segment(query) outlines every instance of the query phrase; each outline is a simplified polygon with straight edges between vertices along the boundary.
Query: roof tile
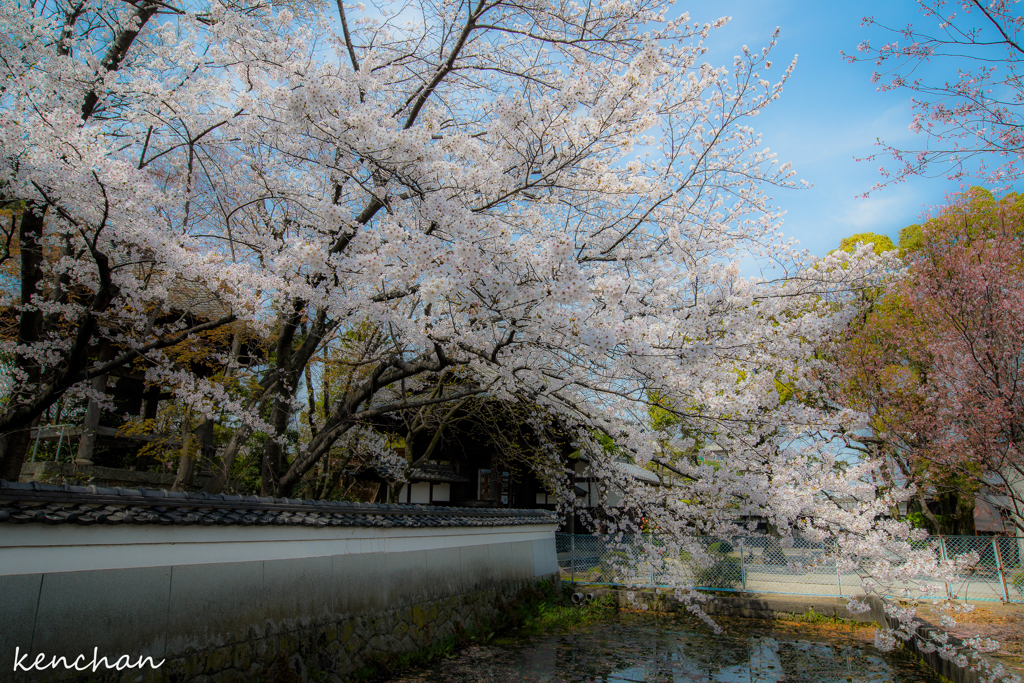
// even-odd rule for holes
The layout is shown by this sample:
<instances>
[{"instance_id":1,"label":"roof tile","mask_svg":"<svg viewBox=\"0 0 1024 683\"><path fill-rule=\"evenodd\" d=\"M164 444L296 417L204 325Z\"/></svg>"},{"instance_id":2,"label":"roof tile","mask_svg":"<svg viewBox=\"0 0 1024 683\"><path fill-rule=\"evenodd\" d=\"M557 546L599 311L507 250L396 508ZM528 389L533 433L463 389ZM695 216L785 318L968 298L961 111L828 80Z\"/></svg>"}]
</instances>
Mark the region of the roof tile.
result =
<instances>
[{"instance_id":1,"label":"roof tile","mask_svg":"<svg viewBox=\"0 0 1024 683\"><path fill-rule=\"evenodd\" d=\"M90 524L227 525L250 526L282 525L321 528L328 526L361 527L436 527L550 524L557 521L554 513L543 510L514 510L498 508L462 508L447 506L384 504L320 501L218 494L191 493L89 486L48 485L35 482L22 484L0 480L0 523Z\"/></svg>"}]
</instances>

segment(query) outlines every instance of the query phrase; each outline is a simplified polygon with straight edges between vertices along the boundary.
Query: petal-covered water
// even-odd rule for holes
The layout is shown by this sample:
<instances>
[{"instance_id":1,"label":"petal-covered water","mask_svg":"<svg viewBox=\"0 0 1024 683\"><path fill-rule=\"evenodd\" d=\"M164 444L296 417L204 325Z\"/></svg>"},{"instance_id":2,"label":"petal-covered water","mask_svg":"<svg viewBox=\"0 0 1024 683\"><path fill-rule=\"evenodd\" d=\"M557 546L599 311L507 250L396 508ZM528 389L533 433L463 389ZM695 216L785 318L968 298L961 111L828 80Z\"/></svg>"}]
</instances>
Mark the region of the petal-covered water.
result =
<instances>
[{"instance_id":1,"label":"petal-covered water","mask_svg":"<svg viewBox=\"0 0 1024 683\"><path fill-rule=\"evenodd\" d=\"M396 683L783 683L937 683L937 676L905 657L885 657L862 639L838 638L822 641L798 639L790 632L731 625L727 635L717 637L706 630L677 620L623 615L614 620L578 628L569 634L502 639L500 644L470 647L452 658L392 680Z\"/></svg>"}]
</instances>

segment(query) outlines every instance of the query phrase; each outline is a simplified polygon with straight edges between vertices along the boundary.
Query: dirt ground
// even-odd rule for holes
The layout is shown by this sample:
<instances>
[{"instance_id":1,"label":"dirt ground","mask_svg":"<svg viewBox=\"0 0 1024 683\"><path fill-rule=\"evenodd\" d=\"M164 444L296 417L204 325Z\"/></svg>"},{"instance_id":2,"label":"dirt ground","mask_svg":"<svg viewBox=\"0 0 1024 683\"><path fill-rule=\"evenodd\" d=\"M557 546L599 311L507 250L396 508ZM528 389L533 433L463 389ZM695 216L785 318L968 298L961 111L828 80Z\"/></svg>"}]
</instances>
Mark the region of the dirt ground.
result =
<instances>
[{"instance_id":1,"label":"dirt ground","mask_svg":"<svg viewBox=\"0 0 1024 683\"><path fill-rule=\"evenodd\" d=\"M874 643L875 624L855 624L826 621L812 622L778 619L764 622L777 638L789 640L824 640L849 646L860 646ZM729 619L725 625L727 629L730 624L739 623L739 619Z\"/></svg>"},{"instance_id":2,"label":"dirt ground","mask_svg":"<svg viewBox=\"0 0 1024 683\"><path fill-rule=\"evenodd\" d=\"M950 634L961 638L982 637L992 638L1000 643L1000 649L992 655L1003 663L1008 669L1012 668L1017 674L1024 674L1024 604L985 602L972 602L975 608L972 612L961 614L954 614L933 605L926 605L919 607L918 614L923 619L937 625L942 614L950 614L957 622L956 626L949 630Z\"/></svg>"}]
</instances>

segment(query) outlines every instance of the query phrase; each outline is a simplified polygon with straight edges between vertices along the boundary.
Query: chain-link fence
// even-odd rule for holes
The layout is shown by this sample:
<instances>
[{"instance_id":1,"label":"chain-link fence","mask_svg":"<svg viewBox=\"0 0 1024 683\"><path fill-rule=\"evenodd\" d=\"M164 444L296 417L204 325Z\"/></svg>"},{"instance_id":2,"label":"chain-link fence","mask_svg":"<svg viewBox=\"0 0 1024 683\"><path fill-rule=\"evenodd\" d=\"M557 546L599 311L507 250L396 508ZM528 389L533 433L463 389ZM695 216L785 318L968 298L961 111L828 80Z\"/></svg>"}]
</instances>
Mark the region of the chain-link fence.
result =
<instances>
[{"instance_id":1,"label":"chain-link fence","mask_svg":"<svg viewBox=\"0 0 1024 683\"><path fill-rule=\"evenodd\" d=\"M784 540L762 536L725 539L705 536L670 540L656 535L614 536L555 534L558 558L564 580L589 584L653 586L689 586L709 590L825 596L851 596L864 593L862 581L873 573L868 560L850 568L836 561L835 547L798 538ZM1024 602L1024 538L957 536L934 536L912 544L912 550L957 563L949 581L936 582L920 576L886 588L886 592L928 598ZM894 566L908 562L908 557L892 554L884 560Z\"/></svg>"}]
</instances>

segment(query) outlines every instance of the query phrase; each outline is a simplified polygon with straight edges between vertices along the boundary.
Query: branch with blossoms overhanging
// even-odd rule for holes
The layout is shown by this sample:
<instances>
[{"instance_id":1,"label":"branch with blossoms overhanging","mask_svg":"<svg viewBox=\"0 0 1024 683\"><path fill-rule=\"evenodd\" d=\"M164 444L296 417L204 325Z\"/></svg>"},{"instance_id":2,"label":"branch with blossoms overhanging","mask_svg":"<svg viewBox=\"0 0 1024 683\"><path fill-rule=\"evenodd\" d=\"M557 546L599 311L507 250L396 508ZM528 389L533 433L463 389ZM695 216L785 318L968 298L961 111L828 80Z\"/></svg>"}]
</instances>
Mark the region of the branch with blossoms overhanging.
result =
<instances>
[{"instance_id":1,"label":"branch with blossoms overhanging","mask_svg":"<svg viewBox=\"0 0 1024 683\"><path fill-rule=\"evenodd\" d=\"M981 655L998 648L996 641L973 639L954 647L945 631L956 626L953 617L944 616L940 629L922 630L923 622L916 615L917 594L931 592L978 562L975 552L940 561L936 547L922 545L925 531L912 531L907 523L887 519L886 512L899 498L870 499L875 489L868 479L872 465L837 470L834 455L818 450L819 466L802 456L793 459L793 453L771 463L761 458L756 478L741 477L748 490L756 492L758 500L740 501L736 485L708 486L715 477L738 478L728 465L687 471L680 471L682 482L701 482L699 488L677 484L667 490L641 486L608 463L601 464L600 451L592 451L586 475L600 480L600 505L607 506L606 491L617 490L631 503L596 515L580 508L575 509L592 527L608 534L604 541L605 581L614 573L616 583L647 587L653 574L662 591L668 591L714 628L714 622L701 609L688 606L696 599L708 599L693 589L694 573L708 570L720 557L698 536L706 534L728 539L751 532L731 525L743 512L769 514L772 499L800 488L804 503L790 510L794 518L770 517L770 525L782 533L780 547L789 547L794 539L787 534L798 533L804 540L826 542L831 551L821 559L842 573L857 572L865 594L900 599L900 604L882 601L895 626L882 624L876 633L875 646L886 652L902 641L915 640L922 652L934 652L958 666L979 673L985 681L1013 681L1018 679ZM706 522L710 516L699 508L705 500L723 495L734 500L729 516L716 525L694 524L679 528L680 515ZM835 503L827 493L852 492L869 504L854 510ZM870 609L864 596L850 599L848 607L853 614ZM942 601L942 605L953 613L969 611L973 606ZM807 491L807 481L823 482L829 490ZM814 569L814 562L791 566L794 571ZM647 608L643 600L631 594L629 599L642 609ZM763 478L774 465L774 475ZM683 556L685 563L669 559ZM813 468L824 467L817 476Z\"/></svg>"},{"instance_id":2,"label":"branch with blossoms overhanging","mask_svg":"<svg viewBox=\"0 0 1024 683\"><path fill-rule=\"evenodd\" d=\"M699 569L716 561L693 536L712 533L727 538L746 530L735 527L737 516L765 516L785 541L795 533L812 540L830 540L841 568L858 571L868 594L913 596L908 585L926 588L945 581L978 559L966 555L947 562L936 561L934 549L914 548L907 542L924 533L888 519L891 508L914 491L878 493L874 482L874 463L851 468L828 449L828 441L845 437L845 430L864 420L804 407L791 411L790 429L819 430L815 443L798 450L784 444L795 436L757 430L770 427L771 420L753 419L748 423L753 429L736 432L740 419L706 419L703 430L729 446L721 462L714 464L686 459L671 464L656 456L651 461L679 476L669 488L652 488L633 481L614 466L615 457L595 443L588 451L589 465L584 475L600 481L598 512L568 502L567 508L583 518L592 529L630 540L627 547L636 553L636 540L644 530L656 529L658 539L644 544L649 561L634 558L618 566L621 582L643 585L656 570L659 585L675 586L680 595L690 595L693 568L665 562L664 558L682 553ZM969 643L966 652L943 650L941 654L983 670L988 664L976 659ZM671 411L692 426L700 417L700 410ZM886 647L896 635L892 629L879 630L879 647ZM610 506L606 496L611 489L619 492L628 503ZM839 503L843 496L862 503L851 511ZM621 442L629 444L629 431L621 427L617 434ZM888 560L893 555L906 559L897 566ZM1001 672L989 669L986 674L1001 680ZM818 401L824 406L831 404L826 394ZM615 555L614 541L610 541L608 556ZM622 449L636 457L640 449ZM813 394L805 382L804 391Z\"/></svg>"},{"instance_id":3,"label":"branch with blossoms overhanging","mask_svg":"<svg viewBox=\"0 0 1024 683\"><path fill-rule=\"evenodd\" d=\"M884 155L895 161L895 168L878 168L883 178L871 191L917 176L943 175L951 179L984 178L998 187L1009 187L1018 174L1024 140L1021 136L1022 122L1018 113L1021 95L1019 67L1023 56L1021 35L1024 19L1014 8L1015 3L1004 0L917 0L923 21L900 28L891 27L873 17L865 17L862 25L881 30L892 39L878 48L866 39L856 49L865 56L843 53L848 62L873 62L876 70L871 77L881 91L905 90L911 93L914 112L909 129L925 137L919 150L877 142L883 152L862 159L871 162ZM931 69L955 66L955 74L930 76Z\"/></svg>"}]
</instances>

